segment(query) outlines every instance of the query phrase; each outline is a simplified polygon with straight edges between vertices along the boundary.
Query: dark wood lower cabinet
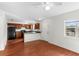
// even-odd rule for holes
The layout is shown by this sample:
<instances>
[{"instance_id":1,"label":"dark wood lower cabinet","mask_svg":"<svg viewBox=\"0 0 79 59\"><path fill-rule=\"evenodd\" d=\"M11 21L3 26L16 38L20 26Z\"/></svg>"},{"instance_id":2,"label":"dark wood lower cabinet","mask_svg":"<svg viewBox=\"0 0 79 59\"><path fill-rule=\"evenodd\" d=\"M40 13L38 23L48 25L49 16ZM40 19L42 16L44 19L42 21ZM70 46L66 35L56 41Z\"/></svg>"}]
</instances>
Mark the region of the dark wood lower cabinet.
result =
<instances>
[{"instance_id":1,"label":"dark wood lower cabinet","mask_svg":"<svg viewBox=\"0 0 79 59\"><path fill-rule=\"evenodd\" d=\"M16 39L23 38L23 35L21 31L17 31L16 34Z\"/></svg>"}]
</instances>

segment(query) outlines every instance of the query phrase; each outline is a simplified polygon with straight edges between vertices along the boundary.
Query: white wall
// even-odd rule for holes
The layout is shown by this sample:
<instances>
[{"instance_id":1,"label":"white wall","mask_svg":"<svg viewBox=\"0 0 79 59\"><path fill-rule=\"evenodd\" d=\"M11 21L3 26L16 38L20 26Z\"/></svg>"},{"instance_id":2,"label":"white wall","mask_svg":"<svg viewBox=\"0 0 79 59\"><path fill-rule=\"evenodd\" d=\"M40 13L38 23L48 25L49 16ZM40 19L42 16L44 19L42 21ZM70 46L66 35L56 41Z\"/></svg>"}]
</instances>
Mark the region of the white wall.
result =
<instances>
[{"instance_id":1,"label":"white wall","mask_svg":"<svg viewBox=\"0 0 79 59\"><path fill-rule=\"evenodd\" d=\"M49 30L49 35L50 33L48 41L52 43L65 48L79 53L79 39L70 38L66 37L64 37L64 20L69 19L78 19L79 21L79 10L78 10L71 12L60 15L56 16L50 18L51 20L49 27L50 31Z\"/></svg>"},{"instance_id":2,"label":"white wall","mask_svg":"<svg viewBox=\"0 0 79 59\"><path fill-rule=\"evenodd\" d=\"M48 39L50 35L49 32L50 31L49 26L51 23L50 24L51 20L49 19L45 19L40 22L41 24L41 28L42 34L41 32L42 38L42 40L49 41Z\"/></svg>"},{"instance_id":3,"label":"white wall","mask_svg":"<svg viewBox=\"0 0 79 59\"><path fill-rule=\"evenodd\" d=\"M4 12L0 10L0 50L4 50L7 40L7 24L5 16L5 12Z\"/></svg>"}]
</instances>

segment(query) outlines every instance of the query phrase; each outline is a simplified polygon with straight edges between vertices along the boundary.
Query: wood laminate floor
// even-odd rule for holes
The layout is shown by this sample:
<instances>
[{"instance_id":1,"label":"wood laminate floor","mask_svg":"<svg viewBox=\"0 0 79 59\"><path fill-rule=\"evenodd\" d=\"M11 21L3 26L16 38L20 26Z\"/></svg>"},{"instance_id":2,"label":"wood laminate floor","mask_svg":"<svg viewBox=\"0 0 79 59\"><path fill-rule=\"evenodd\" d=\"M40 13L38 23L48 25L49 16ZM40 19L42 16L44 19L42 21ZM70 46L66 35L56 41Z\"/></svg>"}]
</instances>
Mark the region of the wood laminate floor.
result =
<instances>
[{"instance_id":1,"label":"wood laminate floor","mask_svg":"<svg viewBox=\"0 0 79 59\"><path fill-rule=\"evenodd\" d=\"M0 51L0 55L5 56L79 56L79 54L68 50L57 46L49 43L46 41L41 40L38 40L30 42L24 44L23 42L19 42L14 44L12 44L6 47L7 48L3 51Z\"/></svg>"}]
</instances>

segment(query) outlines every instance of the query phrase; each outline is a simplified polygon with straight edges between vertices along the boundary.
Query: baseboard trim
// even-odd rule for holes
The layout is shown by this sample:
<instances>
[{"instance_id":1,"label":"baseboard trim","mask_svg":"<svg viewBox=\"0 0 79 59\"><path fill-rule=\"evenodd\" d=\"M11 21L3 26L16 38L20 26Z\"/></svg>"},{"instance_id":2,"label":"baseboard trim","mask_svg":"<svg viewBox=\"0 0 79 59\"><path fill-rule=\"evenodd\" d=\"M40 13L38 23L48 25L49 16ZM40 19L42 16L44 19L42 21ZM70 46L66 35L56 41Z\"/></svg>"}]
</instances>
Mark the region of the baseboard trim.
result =
<instances>
[{"instance_id":1,"label":"baseboard trim","mask_svg":"<svg viewBox=\"0 0 79 59\"><path fill-rule=\"evenodd\" d=\"M1 48L0 51L6 50L5 49L5 48Z\"/></svg>"},{"instance_id":2,"label":"baseboard trim","mask_svg":"<svg viewBox=\"0 0 79 59\"><path fill-rule=\"evenodd\" d=\"M55 43L57 42L53 42L47 41L50 43L60 47L71 51L75 53L78 53L79 55L79 51L73 50L60 45L61 44Z\"/></svg>"}]
</instances>

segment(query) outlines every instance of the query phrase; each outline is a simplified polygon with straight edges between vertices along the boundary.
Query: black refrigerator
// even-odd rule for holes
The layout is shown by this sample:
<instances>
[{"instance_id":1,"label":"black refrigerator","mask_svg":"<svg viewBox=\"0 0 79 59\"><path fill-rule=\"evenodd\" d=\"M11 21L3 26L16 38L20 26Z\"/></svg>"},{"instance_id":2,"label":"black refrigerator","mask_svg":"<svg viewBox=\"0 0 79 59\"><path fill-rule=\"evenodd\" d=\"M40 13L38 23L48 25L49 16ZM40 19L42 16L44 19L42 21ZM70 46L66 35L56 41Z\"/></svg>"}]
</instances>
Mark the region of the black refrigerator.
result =
<instances>
[{"instance_id":1,"label":"black refrigerator","mask_svg":"<svg viewBox=\"0 0 79 59\"><path fill-rule=\"evenodd\" d=\"M7 32L8 36L8 40L14 40L16 37L16 27L8 27L8 34Z\"/></svg>"}]
</instances>

